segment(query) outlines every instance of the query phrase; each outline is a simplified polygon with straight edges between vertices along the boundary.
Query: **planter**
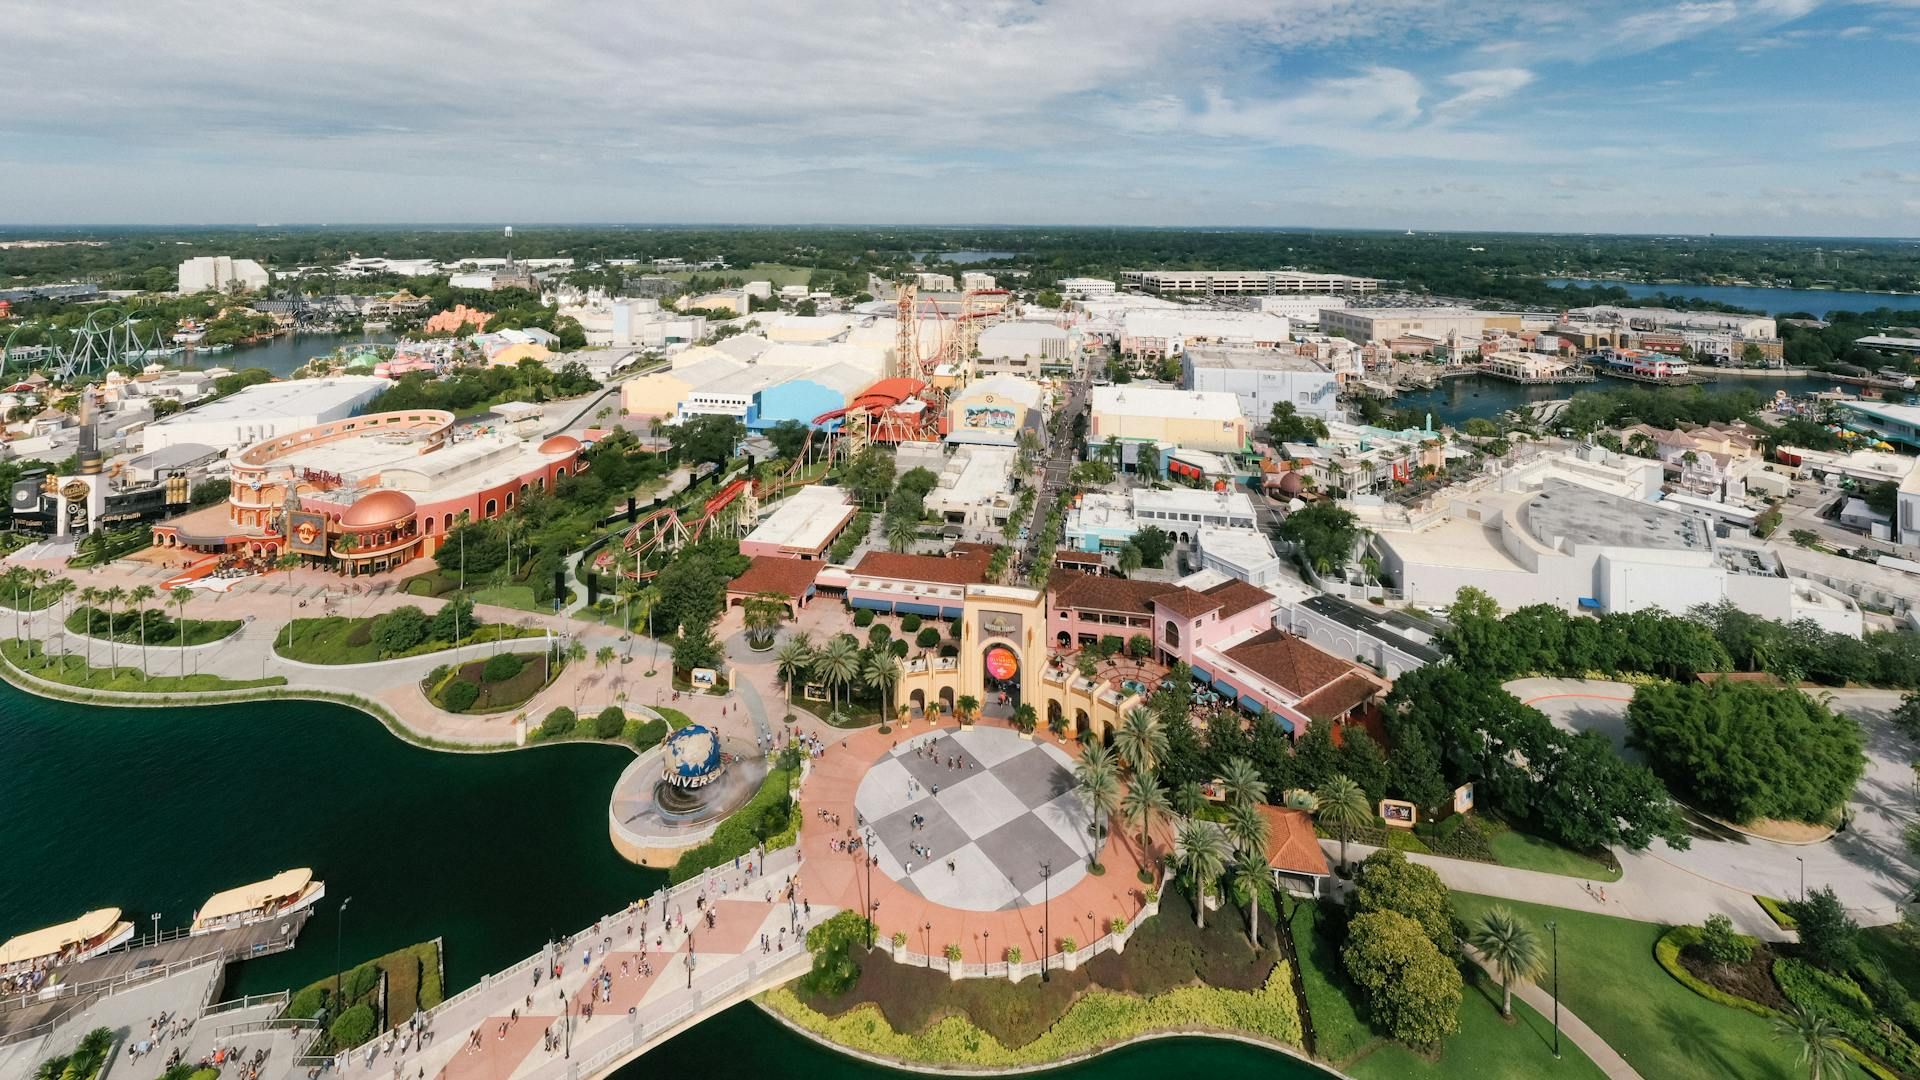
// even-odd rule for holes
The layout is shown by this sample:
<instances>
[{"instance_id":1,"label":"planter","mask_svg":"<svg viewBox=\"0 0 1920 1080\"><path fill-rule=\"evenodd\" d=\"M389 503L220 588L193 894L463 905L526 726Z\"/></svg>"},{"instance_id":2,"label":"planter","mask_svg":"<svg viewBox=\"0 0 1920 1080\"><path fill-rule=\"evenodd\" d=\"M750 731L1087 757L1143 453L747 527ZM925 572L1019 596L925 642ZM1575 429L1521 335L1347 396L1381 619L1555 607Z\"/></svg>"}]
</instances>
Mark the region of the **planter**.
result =
<instances>
[{"instance_id":1,"label":"planter","mask_svg":"<svg viewBox=\"0 0 1920 1080\"><path fill-rule=\"evenodd\" d=\"M1070 972L1076 971L1078 963L1077 958L1077 952L1066 952L1061 954L1063 970Z\"/></svg>"},{"instance_id":2,"label":"planter","mask_svg":"<svg viewBox=\"0 0 1920 1080\"><path fill-rule=\"evenodd\" d=\"M959 981L963 976L963 964L959 962L949 962L948 969L948 974L951 981Z\"/></svg>"},{"instance_id":3,"label":"planter","mask_svg":"<svg viewBox=\"0 0 1920 1080\"><path fill-rule=\"evenodd\" d=\"M1032 741L1033 737L1032 733L1026 732L1021 732L1019 736L1022 739L1028 741Z\"/></svg>"}]
</instances>

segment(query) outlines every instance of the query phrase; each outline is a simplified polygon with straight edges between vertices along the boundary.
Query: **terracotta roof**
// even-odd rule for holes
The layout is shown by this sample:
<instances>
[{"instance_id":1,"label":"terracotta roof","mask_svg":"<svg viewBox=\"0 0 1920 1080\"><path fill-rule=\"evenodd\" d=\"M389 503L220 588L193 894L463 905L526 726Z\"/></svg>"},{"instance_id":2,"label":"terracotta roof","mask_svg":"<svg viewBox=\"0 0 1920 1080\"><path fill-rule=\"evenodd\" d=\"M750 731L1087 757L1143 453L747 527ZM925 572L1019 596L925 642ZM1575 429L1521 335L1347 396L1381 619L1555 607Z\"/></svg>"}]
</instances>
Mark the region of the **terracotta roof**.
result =
<instances>
[{"instance_id":1,"label":"terracotta roof","mask_svg":"<svg viewBox=\"0 0 1920 1080\"><path fill-rule=\"evenodd\" d=\"M1258 808L1270 827L1264 855L1268 865L1283 872L1324 877L1330 873L1329 864L1316 836L1310 817L1305 811L1260 804Z\"/></svg>"},{"instance_id":2,"label":"terracotta roof","mask_svg":"<svg viewBox=\"0 0 1920 1080\"><path fill-rule=\"evenodd\" d=\"M1303 699L1353 671L1352 664L1322 651L1300 638L1274 630L1266 630L1224 652L1226 656L1270 682Z\"/></svg>"},{"instance_id":3,"label":"terracotta roof","mask_svg":"<svg viewBox=\"0 0 1920 1080\"><path fill-rule=\"evenodd\" d=\"M1050 579L1050 601L1057 606L1151 615L1153 598L1170 591L1164 583L1141 581L1114 577L1088 575L1072 571L1063 571Z\"/></svg>"},{"instance_id":4,"label":"terracotta roof","mask_svg":"<svg viewBox=\"0 0 1920 1080\"><path fill-rule=\"evenodd\" d=\"M962 551L960 545L956 545L954 556L929 556L876 551L867 553L852 571L858 575L954 585L982 584L986 582L991 549L980 545L967 545L969 550Z\"/></svg>"},{"instance_id":5,"label":"terracotta roof","mask_svg":"<svg viewBox=\"0 0 1920 1080\"><path fill-rule=\"evenodd\" d=\"M826 564L821 562L768 556L758 556L753 558L748 569L729 583L728 592L752 594L770 592L801 599Z\"/></svg>"},{"instance_id":6,"label":"terracotta roof","mask_svg":"<svg viewBox=\"0 0 1920 1080\"><path fill-rule=\"evenodd\" d=\"M1328 685L1306 696L1296 703L1296 709L1311 719L1319 721L1340 719L1356 707L1366 702L1381 692L1380 687L1357 672L1350 672Z\"/></svg>"},{"instance_id":7,"label":"terracotta roof","mask_svg":"<svg viewBox=\"0 0 1920 1080\"><path fill-rule=\"evenodd\" d=\"M1221 601L1205 594L1184 588L1172 588L1159 593L1151 598L1153 604L1188 619L1195 618L1221 607Z\"/></svg>"},{"instance_id":8,"label":"terracotta roof","mask_svg":"<svg viewBox=\"0 0 1920 1080\"><path fill-rule=\"evenodd\" d=\"M1088 564L1104 565L1104 557L1098 553L1067 550L1055 552L1055 561Z\"/></svg>"},{"instance_id":9,"label":"terracotta roof","mask_svg":"<svg viewBox=\"0 0 1920 1080\"><path fill-rule=\"evenodd\" d=\"M1272 605L1275 601L1274 595L1235 577L1203 591L1221 604L1221 618L1227 618L1254 607Z\"/></svg>"}]
</instances>

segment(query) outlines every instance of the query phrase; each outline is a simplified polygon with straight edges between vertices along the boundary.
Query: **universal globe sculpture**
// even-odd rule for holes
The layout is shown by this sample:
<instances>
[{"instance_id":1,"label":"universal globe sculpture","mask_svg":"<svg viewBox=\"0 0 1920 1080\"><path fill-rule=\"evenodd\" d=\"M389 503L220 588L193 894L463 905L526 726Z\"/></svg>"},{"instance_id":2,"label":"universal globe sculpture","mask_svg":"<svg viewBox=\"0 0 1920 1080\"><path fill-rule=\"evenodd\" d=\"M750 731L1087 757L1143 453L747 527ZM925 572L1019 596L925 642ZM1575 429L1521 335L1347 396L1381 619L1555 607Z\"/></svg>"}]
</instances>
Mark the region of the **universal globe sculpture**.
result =
<instances>
[{"instance_id":1,"label":"universal globe sculpture","mask_svg":"<svg viewBox=\"0 0 1920 1080\"><path fill-rule=\"evenodd\" d=\"M662 777L655 786L654 803L666 815L680 817L699 815L708 809L708 799L702 790L720 779L725 773L727 764L718 732L704 725L693 724L673 732L664 743Z\"/></svg>"}]
</instances>

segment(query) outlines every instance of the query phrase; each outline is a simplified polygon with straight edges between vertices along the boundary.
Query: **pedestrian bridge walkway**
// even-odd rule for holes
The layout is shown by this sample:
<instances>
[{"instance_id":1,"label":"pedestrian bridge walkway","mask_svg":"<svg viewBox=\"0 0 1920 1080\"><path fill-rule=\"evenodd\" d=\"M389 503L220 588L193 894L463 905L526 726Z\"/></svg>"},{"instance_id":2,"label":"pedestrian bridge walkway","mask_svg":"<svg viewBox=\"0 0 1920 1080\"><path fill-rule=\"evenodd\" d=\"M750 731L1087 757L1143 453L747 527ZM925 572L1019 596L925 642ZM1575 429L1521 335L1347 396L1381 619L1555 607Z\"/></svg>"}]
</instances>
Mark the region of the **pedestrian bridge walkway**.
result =
<instances>
[{"instance_id":1,"label":"pedestrian bridge walkway","mask_svg":"<svg viewBox=\"0 0 1920 1080\"><path fill-rule=\"evenodd\" d=\"M587 1080L607 1074L705 1018L804 973L812 961L804 948L805 931L833 914L835 909L809 906L797 848L774 853L763 866L753 857L658 894L548 947L425 1012L409 1027L338 1056L302 1062L347 1080Z\"/></svg>"}]
</instances>

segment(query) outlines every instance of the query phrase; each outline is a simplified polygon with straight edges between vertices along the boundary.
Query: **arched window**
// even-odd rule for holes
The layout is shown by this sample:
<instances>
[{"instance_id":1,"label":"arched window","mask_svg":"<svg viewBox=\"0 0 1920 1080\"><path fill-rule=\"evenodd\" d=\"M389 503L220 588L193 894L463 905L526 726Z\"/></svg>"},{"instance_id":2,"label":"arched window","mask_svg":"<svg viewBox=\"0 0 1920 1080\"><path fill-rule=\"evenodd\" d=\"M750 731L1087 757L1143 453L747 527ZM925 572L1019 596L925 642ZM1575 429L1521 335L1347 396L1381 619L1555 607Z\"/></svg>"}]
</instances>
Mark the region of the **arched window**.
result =
<instances>
[{"instance_id":1,"label":"arched window","mask_svg":"<svg viewBox=\"0 0 1920 1080\"><path fill-rule=\"evenodd\" d=\"M451 531L453 527L453 516L450 512L443 516L443 521L442 528L443 532Z\"/></svg>"},{"instance_id":2,"label":"arched window","mask_svg":"<svg viewBox=\"0 0 1920 1080\"><path fill-rule=\"evenodd\" d=\"M515 505L515 492L509 491L506 495L506 505L509 510L513 509Z\"/></svg>"},{"instance_id":3,"label":"arched window","mask_svg":"<svg viewBox=\"0 0 1920 1080\"><path fill-rule=\"evenodd\" d=\"M1166 645L1176 649L1180 643L1180 636L1177 624L1172 620L1167 620L1164 625L1163 638Z\"/></svg>"},{"instance_id":4,"label":"arched window","mask_svg":"<svg viewBox=\"0 0 1920 1080\"><path fill-rule=\"evenodd\" d=\"M498 510L498 502L494 499L489 499L486 504L485 515L488 519L497 516Z\"/></svg>"}]
</instances>

